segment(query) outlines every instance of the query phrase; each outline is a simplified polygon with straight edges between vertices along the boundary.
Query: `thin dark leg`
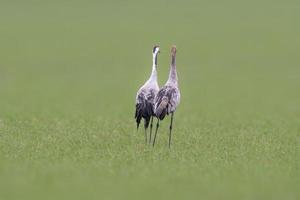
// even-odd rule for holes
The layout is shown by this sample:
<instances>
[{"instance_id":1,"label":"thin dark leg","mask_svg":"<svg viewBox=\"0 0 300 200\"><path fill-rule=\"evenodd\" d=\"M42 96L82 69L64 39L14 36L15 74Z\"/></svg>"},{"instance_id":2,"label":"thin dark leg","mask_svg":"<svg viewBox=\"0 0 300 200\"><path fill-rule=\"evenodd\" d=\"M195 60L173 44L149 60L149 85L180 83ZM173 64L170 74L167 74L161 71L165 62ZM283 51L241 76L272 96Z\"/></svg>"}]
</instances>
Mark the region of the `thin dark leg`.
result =
<instances>
[{"instance_id":1,"label":"thin dark leg","mask_svg":"<svg viewBox=\"0 0 300 200\"><path fill-rule=\"evenodd\" d=\"M151 117L150 128L150 132L149 145L151 142L152 133L153 121L153 116Z\"/></svg>"},{"instance_id":2,"label":"thin dark leg","mask_svg":"<svg viewBox=\"0 0 300 200\"><path fill-rule=\"evenodd\" d=\"M174 113L172 113L171 116L171 121L169 129L169 149L171 145L171 137L172 129L173 121L173 117Z\"/></svg>"},{"instance_id":3,"label":"thin dark leg","mask_svg":"<svg viewBox=\"0 0 300 200\"><path fill-rule=\"evenodd\" d=\"M145 126L145 142L147 145L147 128Z\"/></svg>"},{"instance_id":4,"label":"thin dark leg","mask_svg":"<svg viewBox=\"0 0 300 200\"><path fill-rule=\"evenodd\" d=\"M153 142L153 147L154 147L156 139L157 133L159 126L159 119L158 119L156 127L156 129Z\"/></svg>"}]
</instances>

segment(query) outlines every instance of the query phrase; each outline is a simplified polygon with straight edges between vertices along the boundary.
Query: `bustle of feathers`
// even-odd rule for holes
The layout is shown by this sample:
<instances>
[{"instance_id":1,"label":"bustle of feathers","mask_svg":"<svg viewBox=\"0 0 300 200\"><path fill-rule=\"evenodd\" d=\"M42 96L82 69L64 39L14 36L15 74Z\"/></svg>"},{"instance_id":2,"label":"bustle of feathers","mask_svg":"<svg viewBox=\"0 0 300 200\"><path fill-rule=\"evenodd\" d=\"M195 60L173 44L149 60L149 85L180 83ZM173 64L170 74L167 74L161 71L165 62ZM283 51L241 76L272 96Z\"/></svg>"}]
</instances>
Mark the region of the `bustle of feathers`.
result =
<instances>
[{"instance_id":1,"label":"bustle of feathers","mask_svg":"<svg viewBox=\"0 0 300 200\"><path fill-rule=\"evenodd\" d=\"M176 110L177 105L179 104L180 98L180 93L177 87L173 87L168 85L165 85L158 93L155 100L155 107L154 111L156 116L157 117L161 120L163 120L164 119L166 115L168 115Z\"/></svg>"},{"instance_id":2,"label":"bustle of feathers","mask_svg":"<svg viewBox=\"0 0 300 200\"><path fill-rule=\"evenodd\" d=\"M154 90L150 90L149 92L144 91L146 90L142 90L138 93L136 101L136 108L135 117L137 125L137 127L138 129L142 118L144 118L145 119L144 124L145 128L148 128L151 117L152 116L154 115L154 104L155 92Z\"/></svg>"}]
</instances>

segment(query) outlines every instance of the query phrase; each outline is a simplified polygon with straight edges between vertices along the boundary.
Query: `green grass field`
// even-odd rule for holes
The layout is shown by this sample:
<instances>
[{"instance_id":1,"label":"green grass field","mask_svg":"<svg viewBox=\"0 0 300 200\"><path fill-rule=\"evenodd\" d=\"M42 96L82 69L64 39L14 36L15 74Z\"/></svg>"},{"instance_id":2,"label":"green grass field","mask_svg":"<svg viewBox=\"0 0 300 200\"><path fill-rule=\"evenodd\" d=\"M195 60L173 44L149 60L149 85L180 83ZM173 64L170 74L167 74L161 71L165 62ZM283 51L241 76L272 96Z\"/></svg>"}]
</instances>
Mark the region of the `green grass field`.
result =
<instances>
[{"instance_id":1,"label":"green grass field","mask_svg":"<svg viewBox=\"0 0 300 200\"><path fill-rule=\"evenodd\" d=\"M226 199L262 199L295 200L300 198L300 36L300 1L228 1L224 2L200 1L139 1L135 0L125 1L11 1L5 0L0 2L0 200L23 199ZM137 133L135 129L134 113L136 92L149 76L151 69L151 52L153 44L160 44L161 50L158 61L159 83L163 85L167 78L169 67L169 51L172 44L178 45L177 64L182 99L175 115L172 149L167 149L169 117L163 121L155 148L144 144L144 135L142 129Z\"/></svg>"}]
</instances>

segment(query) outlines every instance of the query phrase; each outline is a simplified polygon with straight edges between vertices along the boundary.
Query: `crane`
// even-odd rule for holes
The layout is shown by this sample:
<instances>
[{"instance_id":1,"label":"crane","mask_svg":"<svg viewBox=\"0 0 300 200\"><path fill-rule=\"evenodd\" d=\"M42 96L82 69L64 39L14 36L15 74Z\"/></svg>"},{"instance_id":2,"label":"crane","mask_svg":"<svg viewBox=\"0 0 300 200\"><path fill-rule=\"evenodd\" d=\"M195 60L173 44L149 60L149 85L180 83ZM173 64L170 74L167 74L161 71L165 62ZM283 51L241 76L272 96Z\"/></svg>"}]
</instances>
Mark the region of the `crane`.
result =
<instances>
[{"instance_id":1,"label":"crane","mask_svg":"<svg viewBox=\"0 0 300 200\"><path fill-rule=\"evenodd\" d=\"M155 115L158 119L157 123L154 137L153 142L153 146L154 148L157 133L159 126L159 122L164 119L166 115L171 115L171 120L169 128L169 149L171 145L171 138L173 122L174 113L176 109L180 102L180 91L178 85L178 80L176 68L176 47L174 44L171 49L171 63L170 68L169 77L166 83L159 91L155 99L154 107L154 111Z\"/></svg>"},{"instance_id":2,"label":"crane","mask_svg":"<svg viewBox=\"0 0 300 200\"><path fill-rule=\"evenodd\" d=\"M153 122L154 110L154 101L157 94L159 90L159 86L157 80L157 60L158 54L160 51L158 44L153 47L152 54L153 58L152 71L150 77L138 91L136 97L136 108L135 117L137 125L137 129L138 129L142 118L144 119L145 139L146 144L147 142L147 130L149 126L149 122L150 124L150 138L149 142L151 142L152 126ZM151 119L151 124L150 122Z\"/></svg>"}]
</instances>

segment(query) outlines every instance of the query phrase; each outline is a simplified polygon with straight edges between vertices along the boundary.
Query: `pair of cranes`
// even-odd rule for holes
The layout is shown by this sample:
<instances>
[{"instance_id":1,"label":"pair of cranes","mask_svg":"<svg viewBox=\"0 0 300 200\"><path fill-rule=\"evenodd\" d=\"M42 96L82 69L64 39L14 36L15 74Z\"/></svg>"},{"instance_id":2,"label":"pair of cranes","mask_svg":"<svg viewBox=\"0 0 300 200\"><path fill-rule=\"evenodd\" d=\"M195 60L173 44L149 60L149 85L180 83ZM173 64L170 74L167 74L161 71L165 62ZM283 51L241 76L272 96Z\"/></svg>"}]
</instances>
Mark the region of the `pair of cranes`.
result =
<instances>
[{"instance_id":1,"label":"pair of cranes","mask_svg":"<svg viewBox=\"0 0 300 200\"><path fill-rule=\"evenodd\" d=\"M176 46L172 46L171 51L171 63L170 68L169 77L165 85L160 89L157 80L157 59L160 47L157 45L153 47L152 55L153 53L153 60L152 71L149 79L145 83L138 91L136 97L136 108L135 117L138 129L142 118L144 119L145 139L146 144L147 142L147 130L150 123L150 130L149 145L151 141L153 122L153 118L156 117L157 119L157 123L154 137L152 145L154 146L159 126L159 122L164 119L166 115L171 115L171 120L169 128L169 146L170 148L174 113L180 101L180 92L178 86L178 80L176 68Z\"/></svg>"}]
</instances>

